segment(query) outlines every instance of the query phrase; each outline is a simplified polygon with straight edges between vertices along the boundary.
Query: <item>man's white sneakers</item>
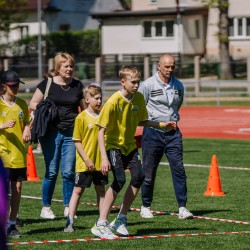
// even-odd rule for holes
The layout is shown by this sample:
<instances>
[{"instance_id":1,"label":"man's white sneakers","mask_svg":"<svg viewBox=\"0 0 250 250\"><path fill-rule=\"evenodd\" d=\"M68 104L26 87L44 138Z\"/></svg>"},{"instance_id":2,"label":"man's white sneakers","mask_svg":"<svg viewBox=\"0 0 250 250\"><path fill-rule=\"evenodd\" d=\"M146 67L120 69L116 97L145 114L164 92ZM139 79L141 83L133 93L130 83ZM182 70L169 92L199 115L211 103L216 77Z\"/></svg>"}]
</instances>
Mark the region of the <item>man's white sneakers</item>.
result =
<instances>
[{"instance_id":1,"label":"man's white sneakers","mask_svg":"<svg viewBox=\"0 0 250 250\"><path fill-rule=\"evenodd\" d=\"M141 209L140 214L142 218L153 218L153 215L150 209L150 207L147 207L141 206Z\"/></svg>"},{"instance_id":2,"label":"man's white sneakers","mask_svg":"<svg viewBox=\"0 0 250 250\"><path fill-rule=\"evenodd\" d=\"M191 219L193 218L193 214L187 209L184 207L180 207L179 210L179 219Z\"/></svg>"}]
</instances>

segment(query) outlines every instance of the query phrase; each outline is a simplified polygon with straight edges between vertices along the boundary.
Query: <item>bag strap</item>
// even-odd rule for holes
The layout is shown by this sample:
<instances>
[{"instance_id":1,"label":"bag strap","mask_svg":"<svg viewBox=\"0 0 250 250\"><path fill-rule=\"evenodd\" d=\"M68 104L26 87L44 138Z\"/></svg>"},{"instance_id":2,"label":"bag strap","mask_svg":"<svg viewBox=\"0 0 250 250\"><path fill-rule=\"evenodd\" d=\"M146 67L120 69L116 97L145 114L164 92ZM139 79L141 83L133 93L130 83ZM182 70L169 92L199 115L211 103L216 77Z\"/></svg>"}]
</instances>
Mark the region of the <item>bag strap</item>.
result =
<instances>
[{"instance_id":1,"label":"bag strap","mask_svg":"<svg viewBox=\"0 0 250 250\"><path fill-rule=\"evenodd\" d=\"M45 91L44 98L45 100L47 98L49 90L52 80L51 76L50 78L49 76L48 79Z\"/></svg>"}]
</instances>

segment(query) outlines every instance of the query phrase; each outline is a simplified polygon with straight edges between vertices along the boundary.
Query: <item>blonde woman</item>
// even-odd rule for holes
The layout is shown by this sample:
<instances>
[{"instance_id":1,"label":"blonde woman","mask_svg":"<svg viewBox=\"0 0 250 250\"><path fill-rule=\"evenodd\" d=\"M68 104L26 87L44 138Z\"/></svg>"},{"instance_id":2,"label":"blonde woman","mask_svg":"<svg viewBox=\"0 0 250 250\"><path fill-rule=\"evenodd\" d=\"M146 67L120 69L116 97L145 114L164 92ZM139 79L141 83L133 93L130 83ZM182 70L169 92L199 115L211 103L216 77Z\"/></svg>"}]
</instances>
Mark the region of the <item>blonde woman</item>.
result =
<instances>
[{"instance_id":1,"label":"blonde woman","mask_svg":"<svg viewBox=\"0 0 250 250\"><path fill-rule=\"evenodd\" d=\"M63 52L55 54L54 61L55 76L52 77L52 82L48 92L48 97L56 106L58 114L58 118L55 123L51 124L46 135L39 139L42 147L45 162L46 170L42 188L42 203L43 207L40 216L47 219L54 219L55 215L51 209L51 203L60 166L63 186L63 199L65 208L64 211L64 216L68 216L70 198L74 187L75 157L75 146L72 139L74 123L76 117L78 113L78 107L84 108L83 99L83 85L80 81L73 78L74 64L73 58L70 54ZM36 110L36 106L43 100L48 79L48 77L38 84L35 92L30 102L30 110Z\"/></svg>"}]
</instances>

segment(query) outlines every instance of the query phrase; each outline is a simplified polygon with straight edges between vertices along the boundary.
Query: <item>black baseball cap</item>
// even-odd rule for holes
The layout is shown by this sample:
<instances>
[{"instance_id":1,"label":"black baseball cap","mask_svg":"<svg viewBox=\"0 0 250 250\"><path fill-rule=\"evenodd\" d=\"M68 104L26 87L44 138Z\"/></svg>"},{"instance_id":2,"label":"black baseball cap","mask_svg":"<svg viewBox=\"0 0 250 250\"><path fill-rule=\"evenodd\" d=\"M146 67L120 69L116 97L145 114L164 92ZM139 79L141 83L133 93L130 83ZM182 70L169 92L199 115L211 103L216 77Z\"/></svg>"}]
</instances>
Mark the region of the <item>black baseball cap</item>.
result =
<instances>
[{"instance_id":1,"label":"black baseball cap","mask_svg":"<svg viewBox=\"0 0 250 250\"><path fill-rule=\"evenodd\" d=\"M6 72L5 70L1 76L1 79L0 80L1 84L13 85L20 84L18 83L26 84L22 81L21 81L18 75L15 71L10 70L6 70Z\"/></svg>"}]
</instances>

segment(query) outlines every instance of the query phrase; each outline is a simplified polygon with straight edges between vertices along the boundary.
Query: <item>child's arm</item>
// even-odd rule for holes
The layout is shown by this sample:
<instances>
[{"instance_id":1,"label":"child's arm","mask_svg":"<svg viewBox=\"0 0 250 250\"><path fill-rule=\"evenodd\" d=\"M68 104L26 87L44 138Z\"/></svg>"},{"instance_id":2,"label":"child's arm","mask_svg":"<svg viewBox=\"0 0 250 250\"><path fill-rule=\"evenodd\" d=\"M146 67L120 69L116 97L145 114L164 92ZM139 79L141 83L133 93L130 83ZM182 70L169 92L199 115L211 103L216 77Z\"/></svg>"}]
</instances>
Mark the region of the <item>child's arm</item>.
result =
<instances>
[{"instance_id":1,"label":"child's arm","mask_svg":"<svg viewBox=\"0 0 250 250\"><path fill-rule=\"evenodd\" d=\"M144 120L146 121L142 121L137 125L142 126L144 126L158 128L169 128L176 129L177 125L177 123L173 121L167 122L159 122L148 120Z\"/></svg>"},{"instance_id":2,"label":"child's arm","mask_svg":"<svg viewBox=\"0 0 250 250\"><path fill-rule=\"evenodd\" d=\"M105 131L106 129L102 127L99 128L98 137L98 142L101 154L102 160L101 167L101 171L103 175L107 175L107 174L110 169L110 163L108 159L105 146L105 142L104 137Z\"/></svg>"},{"instance_id":3,"label":"child's arm","mask_svg":"<svg viewBox=\"0 0 250 250\"><path fill-rule=\"evenodd\" d=\"M74 141L75 146L78 152L82 158L85 163L86 167L90 170L88 171L91 171L95 169L94 163L90 160L83 147L81 142L79 141Z\"/></svg>"},{"instance_id":4,"label":"child's arm","mask_svg":"<svg viewBox=\"0 0 250 250\"><path fill-rule=\"evenodd\" d=\"M25 142L27 142L31 140L31 133L29 124L25 125L22 137Z\"/></svg>"}]
</instances>

